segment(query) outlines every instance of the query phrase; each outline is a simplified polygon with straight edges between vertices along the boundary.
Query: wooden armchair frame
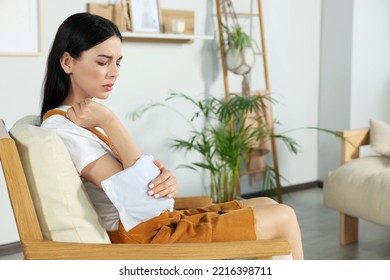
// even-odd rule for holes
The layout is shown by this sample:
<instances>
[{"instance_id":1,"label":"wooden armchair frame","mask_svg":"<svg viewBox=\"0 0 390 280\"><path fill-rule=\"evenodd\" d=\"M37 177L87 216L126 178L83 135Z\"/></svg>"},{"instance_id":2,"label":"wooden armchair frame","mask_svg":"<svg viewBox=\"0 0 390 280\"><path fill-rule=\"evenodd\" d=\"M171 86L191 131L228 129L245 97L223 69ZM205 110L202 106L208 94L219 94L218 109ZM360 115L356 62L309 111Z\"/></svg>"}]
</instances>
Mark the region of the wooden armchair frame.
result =
<instances>
[{"instance_id":1,"label":"wooden armchair frame","mask_svg":"<svg viewBox=\"0 0 390 280\"><path fill-rule=\"evenodd\" d=\"M86 259L90 260L95 259L105 260L134 259L144 260L153 259L245 259L249 258L260 259L270 259L274 256L291 255L290 244L285 240L246 241L234 242L161 244L134 245L130 244L92 244L59 242L44 240L26 179L15 142L9 135L2 120L0 118L0 160L10 199L25 259ZM210 197L177 198L175 205L180 208L204 206L211 203Z\"/></svg>"},{"instance_id":2,"label":"wooden armchair frame","mask_svg":"<svg viewBox=\"0 0 390 280\"><path fill-rule=\"evenodd\" d=\"M364 129L359 129L343 131L342 130L341 135L345 139L341 141L341 158L340 160L342 164L352 159L358 158L360 155L360 149L362 146L369 145L369 138L370 140L369 133L369 129L367 128L362 128Z\"/></svg>"},{"instance_id":3,"label":"wooden armchair frame","mask_svg":"<svg viewBox=\"0 0 390 280\"><path fill-rule=\"evenodd\" d=\"M341 156L340 160L341 164L343 164L349 161L360 157L360 147L370 144L369 139L369 128L364 128L362 129L358 129L343 131L341 133L344 138L341 142ZM353 243L358 241L358 230L359 218L351 216L340 212L340 218L339 222L340 230L340 237L339 235L340 244L344 245Z\"/></svg>"}]
</instances>

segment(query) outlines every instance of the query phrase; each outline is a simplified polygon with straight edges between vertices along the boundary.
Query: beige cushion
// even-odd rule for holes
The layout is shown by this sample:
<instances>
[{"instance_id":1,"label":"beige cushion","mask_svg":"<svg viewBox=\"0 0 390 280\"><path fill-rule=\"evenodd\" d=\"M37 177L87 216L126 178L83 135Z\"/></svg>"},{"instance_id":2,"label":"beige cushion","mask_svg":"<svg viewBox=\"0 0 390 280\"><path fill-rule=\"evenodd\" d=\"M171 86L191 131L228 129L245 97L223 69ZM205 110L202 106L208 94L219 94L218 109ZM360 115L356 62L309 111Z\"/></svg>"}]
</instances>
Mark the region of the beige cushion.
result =
<instances>
[{"instance_id":1,"label":"beige cushion","mask_svg":"<svg viewBox=\"0 0 390 280\"><path fill-rule=\"evenodd\" d=\"M82 183L66 149L60 138L53 132L39 127L40 121L39 116L29 116L21 119L10 129L10 134L16 141L18 149L34 203L44 238L48 240L69 242L92 243L110 243L109 238L98 217L89 199Z\"/></svg>"},{"instance_id":2,"label":"beige cushion","mask_svg":"<svg viewBox=\"0 0 390 280\"><path fill-rule=\"evenodd\" d=\"M390 159L382 156L367 156L349 161L328 174L324 182L323 192L324 196L324 205L329 208L337 210L345 214L360 218L386 226L390 226Z\"/></svg>"},{"instance_id":3,"label":"beige cushion","mask_svg":"<svg viewBox=\"0 0 390 280\"><path fill-rule=\"evenodd\" d=\"M370 144L371 148L373 151L385 156L390 157L390 125L384 122L379 120L371 119L370 122Z\"/></svg>"}]
</instances>

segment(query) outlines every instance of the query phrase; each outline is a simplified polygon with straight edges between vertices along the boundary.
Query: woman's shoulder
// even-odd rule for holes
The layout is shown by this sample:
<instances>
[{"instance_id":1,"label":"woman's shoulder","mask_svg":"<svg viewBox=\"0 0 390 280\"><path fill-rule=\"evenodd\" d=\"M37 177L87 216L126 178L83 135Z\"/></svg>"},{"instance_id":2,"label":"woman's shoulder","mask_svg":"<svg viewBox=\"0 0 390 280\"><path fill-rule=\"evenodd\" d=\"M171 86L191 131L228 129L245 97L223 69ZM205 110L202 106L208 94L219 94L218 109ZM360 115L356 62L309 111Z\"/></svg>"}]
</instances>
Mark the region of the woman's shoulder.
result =
<instances>
[{"instance_id":1,"label":"woman's shoulder","mask_svg":"<svg viewBox=\"0 0 390 280\"><path fill-rule=\"evenodd\" d=\"M53 109L51 114L45 119L43 121L41 125L41 127L49 129L78 129L79 127L69 120L64 114L70 106L60 106L60 107Z\"/></svg>"},{"instance_id":2,"label":"woman's shoulder","mask_svg":"<svg viewBox=\"0 0 390 280\"><path fill-rule=\"evenodd\" d=\"M54 131L60 135L60 136L65 137L70 139L74 139L74 137L81 138L79 137L86 138L91 139L91 140L100 142L101 141L97 136L87 129L84 128L77 125L67 118L65 114L61 112L65 112L66 112L67 108L65 106L61 106L55 109L54 114L53 112L41 123L41 127L47 129ZM60 112L55 112L57 111L62 111ZM68 108L71 106L67 106Z\"/></svg>"}]
</instances>

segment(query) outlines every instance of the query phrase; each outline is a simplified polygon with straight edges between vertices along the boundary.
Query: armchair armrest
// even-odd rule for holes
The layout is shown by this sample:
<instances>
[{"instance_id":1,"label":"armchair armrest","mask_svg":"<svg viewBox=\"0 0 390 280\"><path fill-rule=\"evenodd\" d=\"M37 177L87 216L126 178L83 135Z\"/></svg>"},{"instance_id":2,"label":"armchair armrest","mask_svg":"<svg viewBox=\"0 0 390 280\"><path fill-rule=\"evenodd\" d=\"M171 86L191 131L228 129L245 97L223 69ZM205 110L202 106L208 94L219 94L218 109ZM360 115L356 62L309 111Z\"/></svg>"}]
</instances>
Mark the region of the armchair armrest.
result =
<instances>
[{"instance_id":1,"label":"armchair armrest","mask_svg":"<svg viewBox=\"0 0 390 280\"><path fill-rule=\"evenodd\" d=\"M212 204L212 198L207 196L193 196L191 197L178 197L174 199L175 201L175 209L179 209L198 208L208 206Z\"/></svg>"},{"instance_id":2,"label":"armchair armrest","mask_svg":"<svg viewBox=\"0 0 390 280\"><path fill-rule=\"evenodd\" d=\"M146 260L199 259L244 259L248 258L261 259L272 259L272 256L281 256L291 254L290 244L285 240L266 240L262 241L215 242L209 243L188 243L166 244L87 244L46 241L25 241L22 243L25 259L47 259L78 260L82 259L93 260Z\"/></svg>"},{"instance_id":3,"label":"armchair armrest","mask_svg":"<svg viewBox=\"0 0 390 280\"><path fill-rule=\"evenodd\" d=\"M341 131L341 134L344 138L341 143L341 163L344 163L352 159L358 158L360 154L360 147L365 145L369 145L369 130L368 128L364 128L362 129L358 129L343 131Z\"/></svg>"},{"instance_id":4,"label":"armchair armrest","mask_svg":"<svg viewBox=\"0 0 390 280\"><path fill-rule=\"evenodd\" d=\"M1 118L0 121L0 139L6 138L10 138L10 137L5 126L5 124L3 120Z\"/></svg>"}]
</instances>

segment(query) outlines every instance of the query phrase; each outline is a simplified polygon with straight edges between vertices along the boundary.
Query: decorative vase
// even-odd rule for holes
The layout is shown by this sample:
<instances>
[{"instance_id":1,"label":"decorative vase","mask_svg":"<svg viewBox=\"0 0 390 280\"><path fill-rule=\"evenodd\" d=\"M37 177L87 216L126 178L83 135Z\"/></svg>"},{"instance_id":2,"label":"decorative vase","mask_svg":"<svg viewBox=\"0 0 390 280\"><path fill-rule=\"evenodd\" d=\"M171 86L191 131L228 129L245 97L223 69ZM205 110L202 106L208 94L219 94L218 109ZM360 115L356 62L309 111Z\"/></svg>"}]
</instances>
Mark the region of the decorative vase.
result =
<instances>
[{"instance_id":1,"label":"decorative vase","mask_svg":"<svg viewBox=\"0 0 390 280\"><path fill-rule=\"evenodd\" d=\"M248 47L249 48L245 48L241 51L232 48L227 51L226 58L227 69L234 73L240 75L245 75L250 72L250 71L254 65L255 61L255 57L254 52L252 48Z\"/></svg>"},{"instance_id":2,"label":"decorative vase","mask_svg":"<svg viewBox=\"0 0 390 280\"><path fill-rule=\"evenodd\" d=\"M239 168L230 169L225 167L226 168L221 168L216 172L211 174L211 178L210 193L214 203L221 203L230 201L235 198L236 189L239 183Z\"/></svg>"}]
</instances>

